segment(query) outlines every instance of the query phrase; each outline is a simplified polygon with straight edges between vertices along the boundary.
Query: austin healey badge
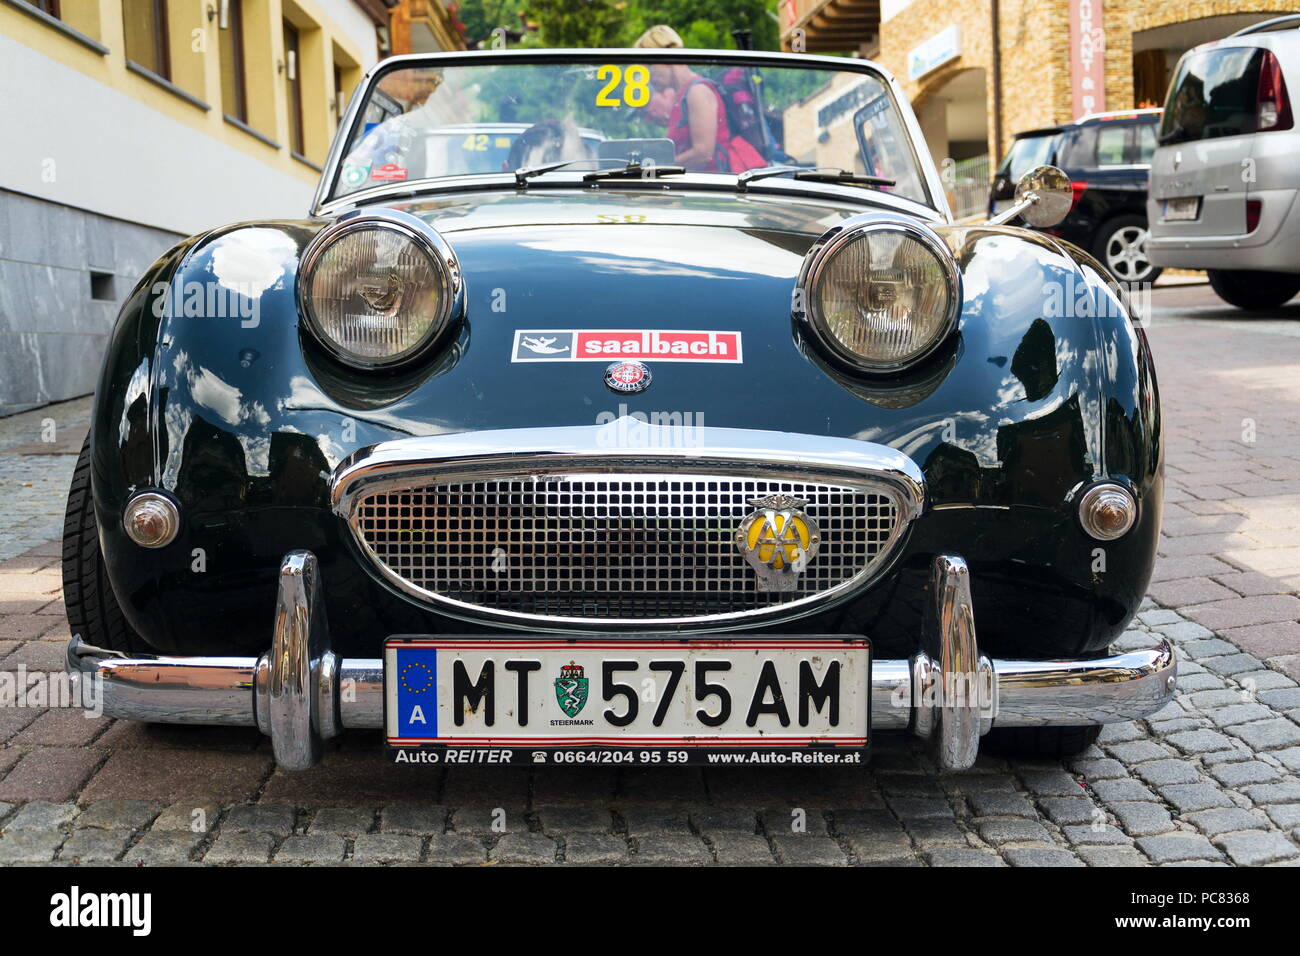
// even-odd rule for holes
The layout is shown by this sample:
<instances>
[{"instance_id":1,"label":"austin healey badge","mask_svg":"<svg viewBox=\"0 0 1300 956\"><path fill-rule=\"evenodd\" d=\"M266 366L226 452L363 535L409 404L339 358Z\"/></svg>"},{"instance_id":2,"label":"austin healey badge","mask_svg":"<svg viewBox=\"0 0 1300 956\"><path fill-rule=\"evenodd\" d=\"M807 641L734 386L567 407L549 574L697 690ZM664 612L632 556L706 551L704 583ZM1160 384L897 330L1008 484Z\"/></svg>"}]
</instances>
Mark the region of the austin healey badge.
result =
<instances>
[{"instance_id":1,"label":"austin healey badge","mask_svg":"<svg viewBox=\"0 0 1300 956\"><path fill-rule=\"evenodd\" d=\"M581 712L588 698L588 680L585 676L584 667L571 661L568 665L562 666L560 676L554 680L556 697L560 707L567 717L574 718Z\"/></svg>"},{"instance_id":2,"label":"austin healey badge","mask_svg":"<svg viewBox=\"0 0 1300 956\"><path fill-rule=\"evenodd\" d=\"M735 545L746 561L756 571L759 589L767 591L789 591L795 589L800 578L820 547L820 534L817 524L804 510L807 501L784 495L774 495L748 502L755 508L741 523L734 535Z\"/></svg>"}]
</instances>

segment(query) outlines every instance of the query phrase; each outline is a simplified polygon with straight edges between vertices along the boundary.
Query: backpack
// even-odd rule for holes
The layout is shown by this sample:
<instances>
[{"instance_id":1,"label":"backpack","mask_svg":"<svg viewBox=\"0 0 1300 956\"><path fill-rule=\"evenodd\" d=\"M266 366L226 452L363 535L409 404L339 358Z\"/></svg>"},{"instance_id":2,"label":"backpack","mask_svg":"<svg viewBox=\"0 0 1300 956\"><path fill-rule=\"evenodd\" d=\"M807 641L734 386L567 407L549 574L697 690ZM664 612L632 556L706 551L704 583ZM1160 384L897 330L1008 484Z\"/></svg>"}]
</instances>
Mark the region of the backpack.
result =
<instances>
[{"instance_id":1,"label":"backpack","mask_svg":"<svg viewBox=\"0 0 1300 956\"><path fill-rule=\"evenodd\" d=\"M715 150L715 165L718 171L739 173L749 169L767 165L767 160L746 136L738 132L732 124L731 97L715 82L701 77L690 82L680 98L680 115L682 125L689 125L687 97L691 88L697 83L703 83L713 91L723 105L723 117ZM752 96L748 96L749 115L758 116L753 104ZM750 94L746 84L745 93Z\"/></svg>"},{"instance_id":2,"label":"backpack","mask_svg":"<svg viewBox=\"0 0 1300 956\"><path fill-rule=\"evenodd\" d=\"M733 134L743 136L765 162L772 158L767 155L768 145L766 141L763 117L756 99L756 90L751 76L744 68L734 67L727 70L716 85L722 97L730 129Z\"/></svg>"}]
</instances>

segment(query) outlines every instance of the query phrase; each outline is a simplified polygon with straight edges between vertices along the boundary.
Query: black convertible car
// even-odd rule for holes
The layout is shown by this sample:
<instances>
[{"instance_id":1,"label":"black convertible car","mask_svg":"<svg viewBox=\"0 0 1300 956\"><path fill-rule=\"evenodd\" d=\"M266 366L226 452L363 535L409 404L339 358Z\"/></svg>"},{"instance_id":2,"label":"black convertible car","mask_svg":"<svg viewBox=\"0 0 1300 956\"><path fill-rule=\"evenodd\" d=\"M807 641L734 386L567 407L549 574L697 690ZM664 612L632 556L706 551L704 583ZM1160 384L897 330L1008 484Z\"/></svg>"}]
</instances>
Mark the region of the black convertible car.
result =
<instances>
[{"instance_id":1,"label":"black convertible car","mask_svg":"<svg viewBox=\"0 0 1300 956\"><path fill-rule=\"evenodd\" d=\"M909 731L933 742L940 767L970 767L981 744L1051 754L1081 750L1102 723L1144 716L1169 700L1176 668L1169 645L1115 654L1109 649L1141 602L1154 559L1163 499L1161 419L1149 346L1095 259L1042 233L998 224L955 226L913 115L890 77L865 60L737 52L590 50L418 55L379 63L354 96L308 216L226 226L186 239L152 265L126 301L110 341L88 441L70 489L65 550L70 669L113 717L261 727L282 767L307 768L345 728L380 729L395 761L662 764L756 758L780 763L860 763L876 731ZM462 135L523 122L517 168L448 174L443 129ZM1069 182L1058 169L1029 170L1006 214L1049 226L1070 206ZM737 143L746 123L726 94L739 75L780 120L782 142Z\"/></svg>"}]
</instances>

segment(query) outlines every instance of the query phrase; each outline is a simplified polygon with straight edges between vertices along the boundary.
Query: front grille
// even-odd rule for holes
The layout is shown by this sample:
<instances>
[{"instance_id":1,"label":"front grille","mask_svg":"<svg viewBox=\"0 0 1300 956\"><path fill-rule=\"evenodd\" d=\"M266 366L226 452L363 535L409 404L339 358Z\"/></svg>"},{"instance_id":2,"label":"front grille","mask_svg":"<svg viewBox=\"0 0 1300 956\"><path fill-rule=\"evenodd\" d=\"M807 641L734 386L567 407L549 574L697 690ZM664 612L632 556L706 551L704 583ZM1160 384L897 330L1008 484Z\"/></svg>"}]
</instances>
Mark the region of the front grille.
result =
<instances>
[{"instance_id":1,"label":"front grille","mask_svg":"<svg viewBox=\"0 0 1300 956\"><path fill-rule=\"evenodd\" d=\"M724 616L806 601L867 572L900 530L900 501L886 489L708 475L608 475L602 474L480 479L377 490L359 496L352 515L353 529L378 562L419 595L448 599L492 611L512 612L540 618L658 620ZM792 591L761 591L756 574L737 551L732 538L740 522L754 510L751 500L779 493L807 500L806 511L821 529L821 547Z\"/></svg>"}]
</instances>

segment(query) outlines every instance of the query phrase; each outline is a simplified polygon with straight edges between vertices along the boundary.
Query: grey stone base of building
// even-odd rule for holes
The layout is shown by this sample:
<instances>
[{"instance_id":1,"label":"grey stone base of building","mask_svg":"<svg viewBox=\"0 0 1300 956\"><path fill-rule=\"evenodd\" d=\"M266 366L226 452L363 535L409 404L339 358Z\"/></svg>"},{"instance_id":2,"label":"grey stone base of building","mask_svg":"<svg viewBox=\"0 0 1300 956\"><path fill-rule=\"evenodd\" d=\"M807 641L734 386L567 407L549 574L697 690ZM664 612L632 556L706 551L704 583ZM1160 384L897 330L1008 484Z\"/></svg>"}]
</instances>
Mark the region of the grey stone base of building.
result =
<instances>
[{"instance_id":1,"label":"grey stone base of building","mask_svg":"<svg viewBox=\"0 0 1300 956\"><path fill-rule=\"evenodd\" d=\"M108 336L123 299L149 265L182 237L171 232L112 218L0 189L0 416L93 392Z\"/></svg>"}]
</instances>

